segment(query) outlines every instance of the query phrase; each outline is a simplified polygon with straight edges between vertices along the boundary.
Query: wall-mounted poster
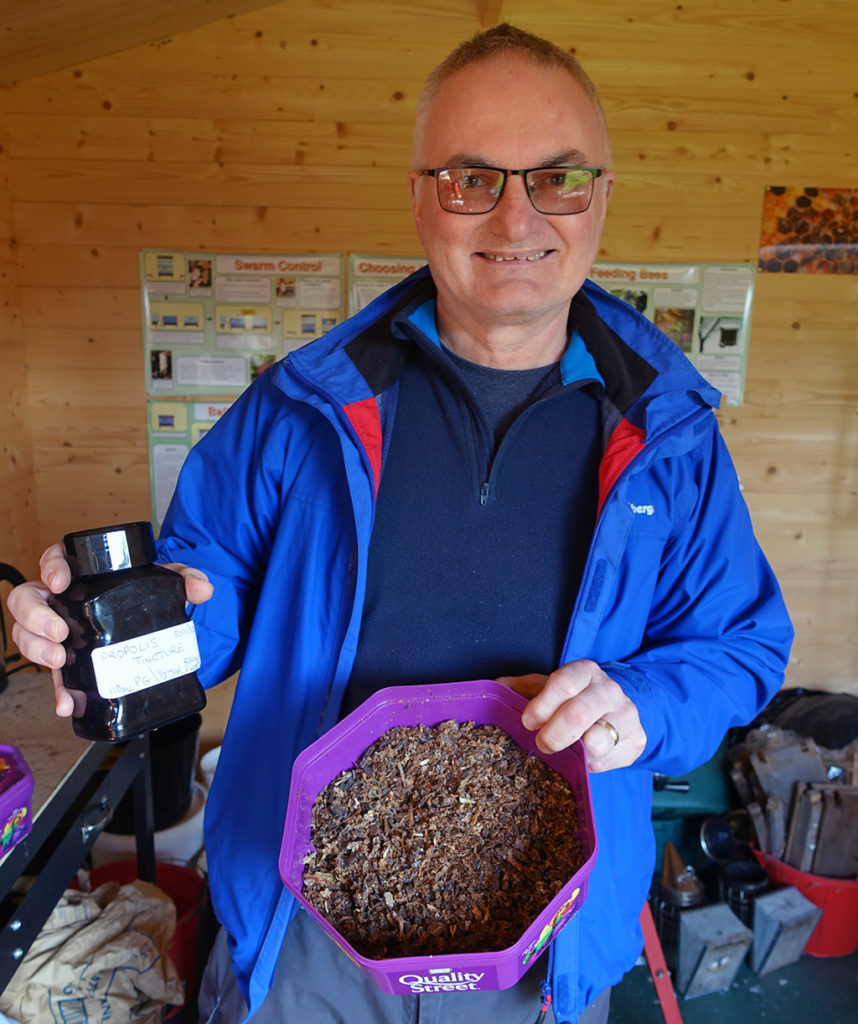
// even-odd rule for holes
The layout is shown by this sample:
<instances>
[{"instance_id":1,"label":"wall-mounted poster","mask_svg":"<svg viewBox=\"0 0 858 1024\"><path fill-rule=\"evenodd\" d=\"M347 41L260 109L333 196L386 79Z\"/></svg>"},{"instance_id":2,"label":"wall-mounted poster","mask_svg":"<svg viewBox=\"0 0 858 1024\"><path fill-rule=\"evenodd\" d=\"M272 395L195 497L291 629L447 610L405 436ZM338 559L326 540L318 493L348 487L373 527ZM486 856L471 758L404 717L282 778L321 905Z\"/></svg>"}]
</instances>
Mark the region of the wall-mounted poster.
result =
<instances>
[{"instance_id":1,"label":"wall-mounted poster","mask_svg":"<svg viewBox=\"0 0 858 1024\"><path fill-rule=\"evenodd\" d=\"M320 335L342 320L345 306L344 260L342 254L240 255L144 250L141 254L141 269L147 392L150 396L214 394L236 395L287 352Z\"/></svg>"},{"instance_id":2,"label":"wall-mounted poster","mask_svg":"<svg viewBox=\"0 0 858 1024\"><path fill-rule=\"evenodd\" d=\"M721 392L727 405L740 406L743 400L748 341L756 269L752 263L724 264L654 264L597 262L592 269L590 277L613 294L633 306L677 344L704 377Z\"/></svg>"},{"instance_id":3,"label":"wall-mounted poster","mask_svg":"<svg viewBox=\"0 0 858 1024\"><path fill-rule=\"evenodd\" d=\"M759 269L764 272L847 274L858 274L858 189L847 189L812 187L799 188L770 186L765 191L759 255Z\"/></svg>"},{"instance_id":4,"label":"wall-mounted poster","mask_svg":"<svg viewBox=\"0 0 858 1024\"><path fill-rule=\"evenodd\" d=\"M148 433L152 519L155 532L159 531L174 491L179 472L192 446L200 440L232 404L231 400L184 401L172 398L148 401Z\"/></svg>"},{"instance_id":5,"label":"wall-mounted poster","mask_svg":"<svg viewBox=\"0 0 858 1024\"><path fill-rule=\"evenodd\" d=\"M426 265L426 258L376 256L349 254L349 290L348 313L352 315L362 309L380 294L418 269Z\"/></svg>"}]
</instances>

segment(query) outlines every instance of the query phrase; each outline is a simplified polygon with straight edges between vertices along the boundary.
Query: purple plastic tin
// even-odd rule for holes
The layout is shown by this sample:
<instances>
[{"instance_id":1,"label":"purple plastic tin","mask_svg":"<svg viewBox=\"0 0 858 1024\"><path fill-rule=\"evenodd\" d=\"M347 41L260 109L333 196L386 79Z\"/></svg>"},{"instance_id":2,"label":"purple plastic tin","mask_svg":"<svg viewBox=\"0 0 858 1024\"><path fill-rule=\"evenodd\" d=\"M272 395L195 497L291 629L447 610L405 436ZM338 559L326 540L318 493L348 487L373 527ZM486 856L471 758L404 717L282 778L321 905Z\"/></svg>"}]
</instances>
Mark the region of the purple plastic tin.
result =
<instances>
[{"instance_id":1,"label":"purple plastic tin","mask_svg":"<svg viewBox=\"0 0 858 1024\"><path fill-rule=\"evenodd\" d=\"M504 989L515 985L584 902L597 848L585 754L580 742L552 756L537 751L533 734L522 726L521 715L527 700L494 681L479 680L435 685L392 687L379 691L300 754L294 763L279 862L280 877L306 910L351 959L384 993L401 994L432 992ZM363 752L386 731L395 726L434 725L450 720L499 726L528 753L540 757L568 781L576 797L580 839L585 858L583 865L525 930L517 942L502 951L370 960L360 955L302 895L303 858L313 849L310 842L312 806L321 790L341 772L353 766Z\"/></svg>"},{"instance_id":2,"label":"purple plastic tin","mask_svg":"<svg viewBox=\"0 0 858 1024\"><path fill-rule=\"evenodd\" d=\"M18 748L14 746L0 744L0 858L31 832L32 826L32 812L31 803L34 786L33 779L26 761Z\"/></svg>"}]
</instances>

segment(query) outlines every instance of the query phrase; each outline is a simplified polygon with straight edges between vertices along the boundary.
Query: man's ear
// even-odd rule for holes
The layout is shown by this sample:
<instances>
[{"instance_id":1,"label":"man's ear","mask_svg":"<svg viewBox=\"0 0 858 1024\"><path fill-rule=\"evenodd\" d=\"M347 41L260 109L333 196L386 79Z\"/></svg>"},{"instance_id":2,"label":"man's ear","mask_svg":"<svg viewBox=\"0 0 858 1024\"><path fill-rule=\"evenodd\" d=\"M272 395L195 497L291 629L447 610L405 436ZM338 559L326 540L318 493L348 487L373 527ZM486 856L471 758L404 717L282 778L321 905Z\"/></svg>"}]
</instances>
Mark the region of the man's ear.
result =
<instances>
[{"instance_id":1,"label":"man's ear","mask_svg":"<svg viewBox=\"0 0 858 1024\"><path fill-rule=\"evenodd\" d=\"M416 186L420 176L415 170L409 170L407 174L408 186L412 204L415 202L416 196Z\"/></svg>"},{"instance_id":2,"label":"man's ear","mask_svg":"<svg viewBox=\"0 0 858 1024\"><path fill-rule=\"evenodd\" d=\"M416 192L421 176L418 172L411 170L408 173L408 187L411 200L413 216L418 235L420 238L421 226L421 213Z\"/></svg>"}]
</instances>

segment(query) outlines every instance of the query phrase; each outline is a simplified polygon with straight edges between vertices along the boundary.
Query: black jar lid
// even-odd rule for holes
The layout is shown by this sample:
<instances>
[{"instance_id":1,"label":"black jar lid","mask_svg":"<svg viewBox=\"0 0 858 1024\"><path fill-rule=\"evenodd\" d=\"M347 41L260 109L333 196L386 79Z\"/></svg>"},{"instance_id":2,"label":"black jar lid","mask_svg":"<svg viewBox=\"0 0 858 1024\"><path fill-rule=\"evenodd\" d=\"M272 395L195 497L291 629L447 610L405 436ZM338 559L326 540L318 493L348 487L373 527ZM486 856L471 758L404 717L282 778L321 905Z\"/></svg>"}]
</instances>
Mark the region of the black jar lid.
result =
<instances>
[{"instance_id":1,"label":"black jar lid","mask_svg":"<svg viewBox=\"0 0 858 1024\"><path fill-rule=\"evenodd\" d=\"M151 524L145 521L119 524L65 534L63 541L65 552L73 577L85 576L130 568L154 562L156 557L154 536Z\"/></svg>"}]
</instances>

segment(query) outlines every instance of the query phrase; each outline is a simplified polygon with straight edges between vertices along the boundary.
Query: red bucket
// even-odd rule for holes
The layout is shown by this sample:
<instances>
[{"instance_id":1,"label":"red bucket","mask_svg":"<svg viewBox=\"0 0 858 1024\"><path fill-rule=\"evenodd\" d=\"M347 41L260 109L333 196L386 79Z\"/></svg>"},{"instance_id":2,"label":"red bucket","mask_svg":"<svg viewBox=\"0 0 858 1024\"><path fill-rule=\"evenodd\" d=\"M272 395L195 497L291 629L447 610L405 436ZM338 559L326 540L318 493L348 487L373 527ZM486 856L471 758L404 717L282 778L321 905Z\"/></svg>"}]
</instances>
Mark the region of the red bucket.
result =
<instances>
[{"instance_id":1,"label":"red bucket","mask_svg":"<svg viewBox=\"0 0 858 1024\"><path fill-rule=\"evenodd\" d=\"M200 910L203 891L203 878L199 872L186 866L167 862L156 862L156 885L174 901L176 909L176 928L167 950L183 984L186 995L185 1003L168 1011L164 1019L169 1020L178 1014L196 992L198 967L197 957ZM138 878L137 859L129 859L109 863L93 868L90 874L90 883L93 890L106 882L114 881L123 886Z\"/></svg>"},{"instance_id":2,"label":"red bucket","mask_svg":"<svg viewBox=\"0 0 858 1024\"><path fill-rule=\"evenodd\" d=\"M768 855L755 850L756 857L764 867L771 881L776 884L795 887L811 902L822 909L822 914L803 951L817 957L831 957L849 955L858 950L858 882L849 879L831 878L803 872Z\"/></svg>"}]
</instances>

